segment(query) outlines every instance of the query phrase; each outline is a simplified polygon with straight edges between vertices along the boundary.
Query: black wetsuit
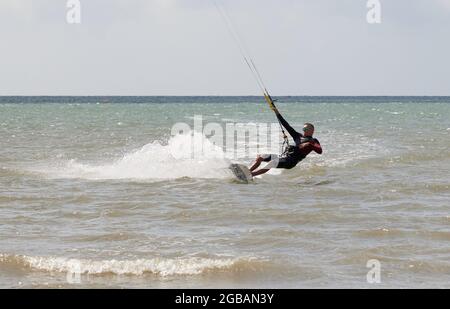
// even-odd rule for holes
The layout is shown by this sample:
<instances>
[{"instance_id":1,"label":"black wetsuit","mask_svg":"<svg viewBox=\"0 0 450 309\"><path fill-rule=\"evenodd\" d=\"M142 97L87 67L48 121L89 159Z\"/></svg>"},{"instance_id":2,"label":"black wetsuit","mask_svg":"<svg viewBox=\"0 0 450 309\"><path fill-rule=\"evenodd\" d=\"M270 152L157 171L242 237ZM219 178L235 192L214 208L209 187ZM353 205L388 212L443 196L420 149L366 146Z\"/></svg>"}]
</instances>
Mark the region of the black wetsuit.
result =
<instances>
[{"instance_id":1,"label":"black wetsuit","mask_svg":"<svg viewBox=\"0 0 450 309\"><path fill-rule=\"evenodd\" d=\"M282 125L288 132L292 137L295 143L295 146L289 146L285 152L278 158L278 164L275 168L291 169L297 165L301 161L312 151L316 151L318 153L322 152L319 141L317 139L310 137L305 137L300 133L294 130L284 118L277 112L277 117ZM310 142L317 145L306 146L301 149L300 150L299 145ZM270 161L274 158L266 157L262 161Z\"/></svg>"}]
</instances>

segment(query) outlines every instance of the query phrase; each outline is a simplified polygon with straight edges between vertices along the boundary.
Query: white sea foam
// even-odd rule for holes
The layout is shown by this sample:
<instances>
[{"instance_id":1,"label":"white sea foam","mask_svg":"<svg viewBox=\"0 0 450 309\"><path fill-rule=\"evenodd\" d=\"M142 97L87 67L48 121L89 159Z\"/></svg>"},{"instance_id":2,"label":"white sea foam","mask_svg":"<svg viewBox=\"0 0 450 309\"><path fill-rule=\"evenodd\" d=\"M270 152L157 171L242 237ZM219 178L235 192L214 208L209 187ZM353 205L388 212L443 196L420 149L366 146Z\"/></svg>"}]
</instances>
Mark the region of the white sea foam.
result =
<instances>
[{"instance_id":1,"label":"white sea foam","mask_svg":"<svg viewBox=\"0 0 450 309\"><path fill-rule=\"evenodd\" d=\"M65 162L60 166L45 167L38 170L38 172L43 173L51 178L74 178L94 180L115 179L163 180L166 179L176 179L185 177L194 178L226 178L231 176L226 168L229 166L230 161L225 158L222 149L212 144L210 141L200 134L185 134L175 136L169 140L168 144L164 145L157 141L146 145L137 151L133 151L125 155L120 159L105 163L93 164L82 163L74 159Z\"/></svg>"},{"instance_id":2,"label":"white sea foam","mask_svg":"<svg viewBox=\"0 0 450 309\"><path fill-rule=\"evenodd\" d=\"M209 271L220 270L233 270L233 266L239 268L248 263L259 262L254 258L195 258L197 257L168 259L160 258L147 259L125 260L104 260L100 261L81 259L82 260L60 257L38 257L18 255L4 255L0 254L0 263L8 265L15 265L21 267L27 267L34 270L51 272L66 273L72 273L96 275L106 274L125 275L134 275L138 276L147 273L164 277L180 275L198 275Z\"/></svg>"}]
</instances>

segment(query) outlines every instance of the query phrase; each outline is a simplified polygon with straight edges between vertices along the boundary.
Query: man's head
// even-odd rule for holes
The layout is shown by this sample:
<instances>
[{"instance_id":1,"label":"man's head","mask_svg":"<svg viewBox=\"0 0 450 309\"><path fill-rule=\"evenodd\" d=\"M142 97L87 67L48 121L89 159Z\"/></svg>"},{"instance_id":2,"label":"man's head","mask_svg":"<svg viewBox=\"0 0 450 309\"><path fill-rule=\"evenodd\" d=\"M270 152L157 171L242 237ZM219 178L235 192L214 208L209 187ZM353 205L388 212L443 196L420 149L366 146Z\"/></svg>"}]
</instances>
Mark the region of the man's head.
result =
<instances>
[{"instance_id":1,"label":"man's head","mask_svg":"<svg viewBox=\"0 0 450 309\"><path fill-rule=\"evenodd\" d=\"M306 137L310 137L313 136L314 132L314 125L310 123L305 123L303 127L304 136Z\"/></svg>"}]
</instances>

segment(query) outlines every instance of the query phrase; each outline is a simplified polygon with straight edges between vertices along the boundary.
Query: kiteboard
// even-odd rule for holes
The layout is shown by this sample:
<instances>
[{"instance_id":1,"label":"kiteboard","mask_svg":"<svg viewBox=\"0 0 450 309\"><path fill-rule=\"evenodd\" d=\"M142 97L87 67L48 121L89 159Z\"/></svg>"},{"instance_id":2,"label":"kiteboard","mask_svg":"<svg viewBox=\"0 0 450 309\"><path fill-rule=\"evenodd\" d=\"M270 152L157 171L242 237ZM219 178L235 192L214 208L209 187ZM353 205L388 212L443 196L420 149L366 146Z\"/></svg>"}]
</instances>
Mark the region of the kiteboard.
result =
<instances>
[{"instance_id":1,"label":"kiteboard","mask_svg":"<svg viewBox=\"0 0 450 309\"><path fill-rule=\"evenodd\" d=\"M240 181L244 183L249 183L253 181L253 177L250 171L246 166L239 164L231 164L229 167L230 169L233 173L236 178Z\"/></svg>"}]
</instances>

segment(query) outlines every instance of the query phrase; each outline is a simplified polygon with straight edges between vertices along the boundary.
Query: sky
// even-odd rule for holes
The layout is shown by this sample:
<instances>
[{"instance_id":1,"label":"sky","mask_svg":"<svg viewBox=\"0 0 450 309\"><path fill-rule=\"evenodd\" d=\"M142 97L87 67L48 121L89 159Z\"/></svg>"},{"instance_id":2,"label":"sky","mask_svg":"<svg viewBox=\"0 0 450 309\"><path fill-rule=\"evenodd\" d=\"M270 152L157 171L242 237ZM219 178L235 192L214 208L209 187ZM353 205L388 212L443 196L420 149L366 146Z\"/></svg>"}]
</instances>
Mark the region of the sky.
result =
<instances>
[{"instance_id":1,"label":"sky","mask_svg":"<svg viewBox=\"0 0 450 309\"><path fill-rule=\"evenodd\" d=\"M67 24L67 0L0 0L0 95L260 95L259 89L212 0L81 0L81 24ZM382 15L381 24L368 24L367 19L367 0L216 0L229 14L243 42L259 70L267 87L273 95L450 95L450 0L381 0Z\"/></svg>"}]
</instances>

